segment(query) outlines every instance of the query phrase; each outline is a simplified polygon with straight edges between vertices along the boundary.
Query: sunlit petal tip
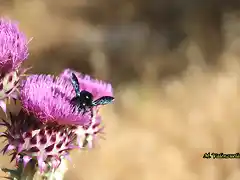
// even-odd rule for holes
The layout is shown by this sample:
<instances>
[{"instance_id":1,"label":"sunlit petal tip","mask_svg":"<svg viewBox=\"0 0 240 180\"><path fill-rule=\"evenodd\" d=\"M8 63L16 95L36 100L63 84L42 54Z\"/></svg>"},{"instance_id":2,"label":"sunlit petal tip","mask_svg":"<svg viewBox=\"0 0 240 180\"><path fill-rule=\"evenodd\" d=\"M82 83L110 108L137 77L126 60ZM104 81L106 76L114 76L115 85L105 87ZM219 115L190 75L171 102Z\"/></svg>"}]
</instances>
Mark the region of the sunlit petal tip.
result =
<instances>
[{"instance_id":1,"label":"sunlit petal tip","mask_svg":"<svg viewBox=\"0 0 240 180\"><path fill-rule=\"evenodd\" d=\"M23 159L23 164L25 168L28 163L32 158L29 156L24 156Z\"/></svg>"},{"instance_id":2,"label":"sunlit petal tip","mask_svg":"<svg viewBox=\"0 0 240 180\"><path fill-rule=\"evenodd\" d=\"M0 100L0 106L4 112L5 113L7 113L7 108L5 100Z\"/></svg>"}]
</instances>

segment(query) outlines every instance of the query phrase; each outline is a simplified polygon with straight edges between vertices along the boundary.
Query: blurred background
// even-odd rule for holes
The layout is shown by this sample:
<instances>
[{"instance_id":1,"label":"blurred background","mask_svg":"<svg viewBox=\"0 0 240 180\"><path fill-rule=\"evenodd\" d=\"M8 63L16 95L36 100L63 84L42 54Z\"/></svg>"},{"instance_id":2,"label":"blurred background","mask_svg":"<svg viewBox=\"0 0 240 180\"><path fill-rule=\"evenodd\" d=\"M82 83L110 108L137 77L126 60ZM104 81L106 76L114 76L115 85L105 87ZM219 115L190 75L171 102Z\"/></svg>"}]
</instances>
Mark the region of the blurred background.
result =
<instances>
[{"instance_id":1,"label":"blurred background","mask_svg":"<svg viewBox=\"0 0 240 180\"><path fill-rule=\"evenodd\" d=\"M34 65L32 72L58 74L65 68L72 68L79 71L113 83L116 99L115 104L104 107L102 111L105 127L105 140L99 140L94 150L72 153L72 161L69 165L69 169L66 175L66 180L212 180L238 180L240 176L240 163L239 159L225 160L208 160L201 158L205 152L216 152L233 153L240 152L240 1L232 0L167 0L153 0L149 1L139 0L124 0L120 1L103 0L1 0L0 12L2 16L7 16L20 22L20 27L28 36L33 38L30 44L30 56L25 66ZM8 164L9 157L5 156L0 160L1 166Z\"/></svg>"}]
</instances>

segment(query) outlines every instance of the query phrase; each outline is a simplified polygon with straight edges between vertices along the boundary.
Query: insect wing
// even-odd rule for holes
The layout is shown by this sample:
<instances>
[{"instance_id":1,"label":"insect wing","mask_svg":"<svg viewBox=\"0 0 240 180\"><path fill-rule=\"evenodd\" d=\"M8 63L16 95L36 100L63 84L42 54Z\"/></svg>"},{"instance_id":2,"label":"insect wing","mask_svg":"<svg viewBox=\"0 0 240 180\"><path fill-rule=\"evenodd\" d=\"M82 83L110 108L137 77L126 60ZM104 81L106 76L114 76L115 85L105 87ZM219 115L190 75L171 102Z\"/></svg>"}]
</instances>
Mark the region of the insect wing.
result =
<instances>
[{"instance_id":1,"label":"insect wing","mask_svg":"<svg viewBox=\"0 0 240 180\"><path fill-rule=\"evenodd\" d=\"M114 101L114 97L108 96L104 96L100 98L94 101L93 100L93 104L92 102L93 106L101 105L105 105L110 103Z\"/></svg>"},{"instance_id":2,"label":"insect wing","mask_svg":"<svg viewBox=\"0 0 240 180\"><path fill-rule=\"evenodd\" d=\"M77 78L75 74L73 72L72 75L71 81L77 96L80 96L80 92L78 79Z\"/></svg>"}]
</instances>

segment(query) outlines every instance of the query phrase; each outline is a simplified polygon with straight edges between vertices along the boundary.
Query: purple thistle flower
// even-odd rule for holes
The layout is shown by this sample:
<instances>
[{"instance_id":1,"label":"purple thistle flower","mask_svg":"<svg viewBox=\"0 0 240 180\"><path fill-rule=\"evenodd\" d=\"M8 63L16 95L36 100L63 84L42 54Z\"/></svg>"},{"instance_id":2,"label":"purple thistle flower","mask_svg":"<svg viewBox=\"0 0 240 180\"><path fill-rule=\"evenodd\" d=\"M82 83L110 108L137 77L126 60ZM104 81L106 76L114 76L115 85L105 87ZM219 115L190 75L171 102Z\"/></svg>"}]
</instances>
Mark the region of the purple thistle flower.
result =
<instances>
[{"instance_id":1,"label":"purple thistle flower","mask_svg":"<svg viewBox=\"0 0 240 180\"><path fill-rule=\"evenodd\" d=\"M16 22L13 22L7 19L1 18L0 21L0 72L8 73L9 72L14 71L19 68L23 61L26 60L29 54L28 51L28 46L29 40L27 40L26 36L20 31Z\"/></svg>"},{"instance_id":2,"label":"purple thistle flower","mask_svg":"<svg viewBox=\"0 0 240 180\"><path fill-rule=\"evenodd\" d=\"M113 96L113 90L111 84L105 82L100 80L94 79L88 75L84 75L80 73L70 69L66 69L59 75L67 81L71 82L72 73L74 73L77 77L79 84L80 88L80 92L84 90L89 92L93 95L93 99L95 100L103 96ZM93 109L93 116L87 126L78 126L76 130L77 138L77 142L79 147L82 148L88 145L89 148L92 148L94 142L97 137L98 134L103 132L103 127L101 127L101 118L98 113L100 106L94 106ZM70 99L74 97L76 95L74 91L72 89L71 94L67 94Z\"/></svg>"},{"instance_id":3,"label":"purple thistle flower","mask_svg":"<svg viewBox=\"0 0 240 180\"><path fill-rule=\"evenodd\" d=\"M56 122L59 124L68 125L66 124L73 125L84 125L89 123L91 119L91 114L87 113L83 115L77 112L74 107L70 104L70 100L69 98L73 90L71 83L62 78L49 75L32 75L25 78L27 79L22 81L20 89L20 101L22 104L24 110L31 114L32 114L42 122Z\"/></svg>"},{"instance_id":4,"label":"purple thistle flower","mask_svg":"<svg viewBox=\"0 0 240 180\"><path fill-rule=\"evenodd\" d=\"M76 138L76 134L74 132L75 127L71 126L67 126L49 123L48 124L44 124L36 119L36 118L28 114L21 110L17 115L10 114L10 123L4 120L3 119L1 125L6 127L6 131L0 135L4 137L8 142L6 146L2 150L3 154L11 152L12 157L11 161L16 160L17 164L22 161L24 166L31 160L36 160L40 172L46 172L55 169L60 165L62 157L67 156L70 150L71 150L77 147L74 144Z\"/></svg>"},{"instance_id":5,"label":"purple thistle flower","mask_svg":"<svg viewBox=\"0 0 240 180\"><path fill-rule=\"evenodd\" d=\"M28 56L28 44L29 42L24 34L25 33L20 32L19 27L18 29L17 23L11 21L7 19L1 18L0 21L0 107L4 110L2 111L6 112L6 101L10 99L11 98L17 99L17 94L16 89L17 89L20 77L26 72L26 69L21 69L21 67L20 67L24 60L26 60Z\"/></svg>"},{"instance_id":6,"label":"purple thistle flower","mask_svg":"<svg viewBox=\"0 0 240 180\"><path fill-rule=\"evenodd\" d=\"M103 81L95 79L88 75L84 75L80 73L70 69L65 69L60 75L60 77L62 77L66 79L70 82L71 74L73 73L77 76L79 83L81 92L83 90L85 90L89 92L93 95L94 99L94 100L99 98L103 96L113 96L113 92L112 85ZM74 91L73 90L73 94L71 97L75 96L74 95Z\"/></svg>"},{"instance_id":7,"label":"purple thistle flower","mask_svg":"<svg viewBox=\"0 0 240 180\"><path fill-rule=\"evenodd\" d=\"M15 115L10 114L10 123L4 120L0 125L4 126L8 129L0 135L6 138L7 144L2 151L4 154L11 151L12 161L14 160L18 163L23 162L24 167L29 161L33 160L36 161L40 172L45 173L58 168L61 163L61 159L66 157L72 149L88 147L92 148L96 139L98 134L102 132L103 128L101 124L101 118L99 114L99 106L93 106L92 111L84 114L78 112L70 103L71 99L75 96L75 92L70 80L63 76L59 77L55 77L50 75L31 75L21 82L19 90L20 90L20 101L22 105L22 109L19 114ZM112 89L110 85L100 81L89 79L88 81L83 78L83 83L80 79L80 86L82 83L88 91L99 97L106 95L112 95ZM106 92L104 92L104 88L107 88Z\"/></svg>"}]
</instances>

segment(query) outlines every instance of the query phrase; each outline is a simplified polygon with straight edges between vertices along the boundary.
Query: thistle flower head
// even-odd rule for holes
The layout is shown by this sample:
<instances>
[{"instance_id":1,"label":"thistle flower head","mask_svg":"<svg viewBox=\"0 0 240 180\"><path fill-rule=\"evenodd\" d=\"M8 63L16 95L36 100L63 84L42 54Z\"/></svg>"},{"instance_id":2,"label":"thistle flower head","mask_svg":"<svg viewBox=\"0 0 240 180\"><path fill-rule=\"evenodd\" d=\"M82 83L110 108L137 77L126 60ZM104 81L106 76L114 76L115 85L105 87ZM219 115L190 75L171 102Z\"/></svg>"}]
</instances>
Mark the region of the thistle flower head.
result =
<instances>
[{"instance_id":1,"label":"thistle flower head","mask_svg":"<svg viewBox=\"0 0 240 180\"><path fill-rule=\"evenodd\" d=\"M84 125L89 122L91 117L90 113L81 114L75 110L73 106L70 104L70 100L69 96L73 90L71 83L62 78L49 75L31 75L26 78L20 85L20 101L24 109L28 112L32 114L36 117L42 122L56 122L60 124L68 125L66 124L75 125Z\"/></svg>"},{"instance_id":2,"label":"thistle flower head","mask_svg":"<svg viewBox=\"0 0 240 180\"><path fill-rule=\"evenodd\" d=\"M80 73L70 69L66 69L60 74L60 78L67 79L65 80L71 82L72 73L74 73L77 77L79 83L80 89L80 91L86 91L90 92L93 96L94 101L95 100L104 96L113 96L113 90L111 84L105 82L100 80L94 79L90 76L88 75L84 75ZM83 126L78 126L75 132L77 135L77 143L80 148L82 148L86 146L86 144L89 148L93 148L94 142L98 134L103 132L103 127L100 125L102 124L100 115L98 114L100 106L94 106L96 107L92 107L92 112L93 112L91 120L87 125ZM72 98L76 95L73 89L69 95L68 93L68 97Z\"/></svg>"},{"instance_id":3,"label":"thistle flower head","mask_svg":"<svg viewBox=\"0 0 240 180\"><path fill-rule=\"evenodd\" d=\"M19 114L15 115L10 114L10 123L3 121L0 125L7 127L6 132L2 133L2 137L5 137L8 143L2 150L4 154L12 150L12 160L16 160L17 163L23 163L25 167L31 160L37 163L40 172L44 172L45 174L59 167L62 159L68 155L70 150L77 148L92 147L97 136L103 129L100 115L99 114L99 106L94 104L90 106L87 112L83 114L77 110L71 103L72 98L76 96L74 87L69 78L66 74L59 77L55 77L50 75L31 75L21 82L19 90L20 90L20 100L22 108ZM99 98L103 96L112 96L112 89L111 85L104 82L92 79L88 76L83 76L79 73L76 73L81 89L92 93L94 98Z\"/></svg>"},{"instance_id":4,"label":"thistle flower head","mask_svg":"<svg viewBox=\"0 0 240 180\"><path fill-rule=\"evenodd\" d=\"M17 23L11 21L7 19L1 18L0 21L0 72L5 74L18 69L24 60L26 60L28 56L28 41L25 35L19 29Z\"/></svg>"},{"instance_id":5,"label":"thistle flower head","mask_svg":"<svg viewBox=\"0 0 240 180\"><path fill-rule=\"evenodd\" d=\"M80 88L80 90L85 90L89 92L93 95L94 99L97 99L103 96L113 96L113 90L111 84L100 80L95 79L88 75L85 75L70 69L65 69L60 75L60 77L62 77L66 79L68 79L68 81L70 81L71 75L73 72L77 77L79 82ZM74 91L73 92L74 94Z\"/></svg>"},{"instance_id":6,"label":"thistle flower head","mask_svg":"<svg viewBox=\"0 0 240 180\"><path fill-rule=\"evenodd\" d=\"M3 154L11 151L12 161L16 160L17 163L23 161L24 166L31 160L36 160L38 167L41 172L45 172L51 169L56 169L60 165L62 157L66 156L70 150L74 148L74 141L76 136L74 132L75 127L58 125L49 123L50 124L44 124L32 116L27 114L22 110L16 115L10 114L10 122L3 120L1 125L6 127L6 131L0 136L7 138L6 139L8 143L2 150Z\"/></svg>"},{"instance_id":7,"label":"thistle flower head","mask_svg":"<svg viewBox=\"0 0 240 180\"><path fill-rule=\"evenodd\" d=\"M25 71L22 67L21 69L20 66L24 60L28 57L28 42L26 37L19 29L17 23L11 21L7 19L1 18L0 21L0 106L6 114L6 106L7 102L10 98L17 99L17 92L16 90L19 84L20 76L25 73Z\"/></svg>"}]
</instances>

